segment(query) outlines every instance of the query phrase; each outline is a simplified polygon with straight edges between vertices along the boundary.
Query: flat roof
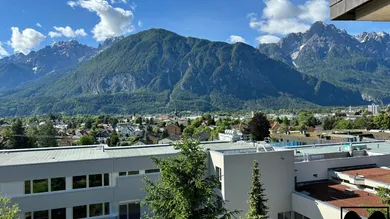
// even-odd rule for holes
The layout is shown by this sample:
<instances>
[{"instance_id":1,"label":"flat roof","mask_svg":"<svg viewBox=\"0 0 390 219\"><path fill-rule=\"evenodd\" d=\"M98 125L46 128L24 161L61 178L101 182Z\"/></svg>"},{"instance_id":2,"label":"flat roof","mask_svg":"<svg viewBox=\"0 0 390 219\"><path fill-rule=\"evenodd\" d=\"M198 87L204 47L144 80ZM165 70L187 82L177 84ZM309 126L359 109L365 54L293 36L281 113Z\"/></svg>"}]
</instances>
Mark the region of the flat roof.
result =
<instances>
[{"instance_id":1,"label":"flat roof","mask_svg":"<svg viewBox=\"0 0 390 219\"><path fill-rule=\"evenodd\" d=\"M352 195L346 194L344 190L352 188L333 182L329 181L329 182L304 185L297 190L302 193L307 192L310 194L303 193L313 198L327 203L336 207L353 206L359 207L364 206L386 206L381 203L381 198L371 193L365 192L360 190L356 190L352 189L355 193ZM347 209L349 210L353 210L361 216L368 218L368 212L364 209Z\"/></svg>"},{"instance_id":2,"label":"flat roof","mask_svg":"<svg viewBox=\"0 0 390 219\"><path fill-rule=\"evenodd\" d=\"M170 154L175 154L178 152L172 145L166 144L162 144L158 145L147 145L137 146L115 147L108 147L104 145L81 146L46 148L23 149L17 150L0 150L0 166L22 165L31 164L47 163L58 162L75 161L90 160L127 157L148 156L154 156ZM225 150L244 149L253 148L253 144L245 143L247 144L218 141L213 142L202 142L201 146L206 149L215 150Z\"/></svg>"},{"instance_id":3,"label":"flat roof","mask_svg":"<svg viewBox=\"0 0 390 219\"><path fill-rule=\"evenodd\" d=\"M288 149L293 149L299 151L300 153L296 155L311 154L323 154L341 152L345 151L343 146L347 145L351 143L346 142L342 142L344 143L323 144L311 145L300 146L284 147ZM355 145L361 145L359 144L367 145L367 151L370 152L381 154L390 154L390 143L385 141L379 141L377 142L354 142L351 144ZM341 150L340 152L340 148L341 146Z\"/></svg>"},{"instance_id":4,"label":"flat roof","mask_svg":"<svg viewBox=\"0 0 390 219\"><path fill-rule=\"evenodd\" d=\"M355 176L359 175L364 176L365 179L369 179L377 181L386 183L390 183L390 169L380 168L365 168L363 169L359 169L351 170L341 171L341 173L346 174L351 176Z\"/></svg>"}]
</instances>

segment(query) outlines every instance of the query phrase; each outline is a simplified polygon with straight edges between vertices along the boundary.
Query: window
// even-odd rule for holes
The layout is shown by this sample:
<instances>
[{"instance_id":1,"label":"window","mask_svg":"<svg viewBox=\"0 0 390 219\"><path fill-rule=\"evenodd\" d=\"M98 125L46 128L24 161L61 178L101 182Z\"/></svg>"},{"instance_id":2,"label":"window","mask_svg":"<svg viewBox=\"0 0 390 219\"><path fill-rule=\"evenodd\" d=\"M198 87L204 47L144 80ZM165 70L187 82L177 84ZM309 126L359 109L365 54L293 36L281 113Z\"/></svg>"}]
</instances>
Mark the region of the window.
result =
<instances>
[{"instance_id":1,"label":"window","mask_svg":"<svg viewBox=\"0 0 390 219\"><path fill-rule=\"evenodd\" d=\"M59 209L52 209L51 212L51 218L54 219L66 219L66 208L61 208Z\"/></svg>"},{"instance_id":2,"label":"window","mask_svg":"<svg viewBox=\"0 0 390 219\"><path fill-rule=\"evenodd\" d=\"M73 179L73 189L77 189L86 188L87 186L87 177L85 176L74 176Z\"/></svg>"},{"instance_id":3,"label":"window","mask_svg":"<svg viewBox=\"0 0 390 219\"><path fill-rule=\"evenodd\" d=\"M110 174L106 173L104 175L104 186L109 186L109 175Z\"/></svg>"},{"instance_id":4,"label":"window","mask_svg":"<svg viewBox=\"0 0 390 219\"><path fill-rule=\"evenodd\" d=\"M119 172L119 176L125 176L126 174L126 172Z\"/></svg>"},{"instance_id":5,"label":"window","mask_svg":"<svg viewBox=\"0 0 390 219\"><path fill-rule=\"evenodd\" d=\"M48 179L41 179L37 180L33 180L33 193L39 193L48 192ZM35 219L35 216L34 217Z\"/></svg>"},{"instance_id":6,"label":"window","mask_svg":"<svg viewBox=\"0 0 390 219\"><path fill-rule=\"evenodd\" d=\"M74 219L85 218L87 217L87 206L85 205L81 206L77 206L73 207L73 217Z\"/></svg>"},{"instance_id":7,"label":"window","mask_svg":"<svg viewBox=\"0 0 390 219\"><path fill-rule=\"evenodd\" d=\"M135 175L139 174L139 171L130 171L129 170L128 175Z\"/></svg>"},{"instance_id":8,"label":"window","mask_svg":"<svg viewBox=\"0 0 390 219\"><path fill-rule=\"evenodd\" d=\"M148 169L150 170L145 170L145 173L155 173L160 172L160 169Z\"/></svg>"},{"instance_id":9,"label":"window","mask_svg":"<svg viewBox=\"0 0 390 219\"><path fill-rule=\"evenodd\" d=\"M140 219L141 214L140 213L140 204L138 203L132 203L128 204L128 217L129 215L128 219Z\"/></svg>"},{"instance_id":10,"label":"window","mask_svg":"<svg viewBox=\"0 0 390 219\"><path fill-rule=\"evenodd\" d=\"M25 194L31 194L31 181L25 181Z\"/></svg>"},{"instance_id":11,"label":"window","mask_svg":"<svg viewBox=\"0 0 390 219\"><path fill-rule=\"evenodd\" d=\"M94 175L89 175L89 187L96 187L101 186L103 185L102 178L102 174L98 174Z\"/></svg>"},{"instance_id":12,"label":"window","mask_svg":"<svg viewBox=\"0 0 390 219\"><path fill-rule=\"evenodd\" d=\"M30 212L26 212L25 215L25 219L32 219L32 213Z\"/></svg>"},{"instance_id":13,"label":"window","mask_svg":"<svg viewBox=\"0 0 390 219\"><path fill-rule=\"evenodd\" d=\"M93 204L89 205L89 217L94 217L103 215L103 204L99 203L101 204Z\"/></svg>"},{"instance_id":14,"label":"window","mask_svg":"<svg viewBox=\"0 0 390 219\"><path fill-rule=\"evenodd\" d=\"M221 168L217 167L216 168L216 175L219 181L222 181L222 175Z\"/></svg>"},{"instance_id":15,"label":"window","mask_svg":"<svg viewBox=\"0 0 390 219\"><path fill-rule=\"evenodd\" d=\"M109 202L105 202L107 203L104 203L104 213L105 215L109 215L110 213L110 206Z\"/></svg>"},{"instance_id":16,"label":"window","mask_svg":"<svg viewBox=\"0 0 390 219\"><path fill-rule=\"evenodd\" d=\"M130 204L126 204L120 205L119 210L119 219L140 219L141 215L140 210L140 204L138 203L128 203Z\"/></svg>"},{"instance_id":17,"label":"window","mask_svg":"<svg viewBox=\"0 0 390 219\"><path fill-rule=\"evenodd\" d=\"M65 186L65 177L60 177L62 178L52 178L51 181L51 191L61 191L66 189Z\"/></svg>"},{"instance_id":18,"label":"window","mask_svg":"<svg viewBox=\"0 0 390 219\"><path fill-rule=\"evenodd\" d=\"M313 177L317 178L318 176L318 174L313 174Z\"/></svg>"},{"instance_id":19,"label":"window","mask_svg":"<svg viewBox=\"0 0 390 219\"><path fill-rule=\"evenodd\" d=\"M34 219L49 219L49 211L47 210L43 211L37 211L33 213Z\"/></svg>"}]
</instances>

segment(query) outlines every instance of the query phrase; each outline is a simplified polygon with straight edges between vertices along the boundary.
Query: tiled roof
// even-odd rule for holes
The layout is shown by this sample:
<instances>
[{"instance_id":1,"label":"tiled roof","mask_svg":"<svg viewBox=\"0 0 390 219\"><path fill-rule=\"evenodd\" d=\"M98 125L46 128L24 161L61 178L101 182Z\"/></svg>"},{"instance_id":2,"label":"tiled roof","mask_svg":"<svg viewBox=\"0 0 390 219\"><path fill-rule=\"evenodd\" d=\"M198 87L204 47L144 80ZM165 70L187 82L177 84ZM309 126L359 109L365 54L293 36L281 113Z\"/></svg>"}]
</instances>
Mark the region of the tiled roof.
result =
<instances>
[{"instance_id":1,"label":"tiled roof","mask_svg":"<svg viewBox=\"0 0 390 219\"><path fill-rule=\"evenodd\" d=\"M354 190L354 194L352 195L345 193L345 189L349 189L349 187L337 183L331 182L327 182L325 183L311 184L301 187L298 191L304 191L309 193L308 196L312 197L319 200L338 207L349 206L354 206L358 207L365 206L385 206L381 202L381 198L373 194L359 190ZM366 209L347 209L354 211L360 215L368 218L368 213Z\"/></svg>"}]
</instances>

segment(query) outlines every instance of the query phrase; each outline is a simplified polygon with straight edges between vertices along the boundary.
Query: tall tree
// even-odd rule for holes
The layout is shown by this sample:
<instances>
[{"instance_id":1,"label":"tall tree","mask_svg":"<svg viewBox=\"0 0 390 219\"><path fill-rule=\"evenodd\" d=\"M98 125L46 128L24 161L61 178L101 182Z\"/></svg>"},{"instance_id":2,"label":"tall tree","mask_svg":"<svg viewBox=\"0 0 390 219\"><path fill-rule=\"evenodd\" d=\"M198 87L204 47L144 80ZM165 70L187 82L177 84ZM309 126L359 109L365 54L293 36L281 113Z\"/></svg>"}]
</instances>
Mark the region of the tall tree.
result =
<instances>
[{"instance_id":1,"label":"tall tree","mask_svg":"<svg viewBox=\"0 0 390 219\"><path fill-rule=\"evenodd\" d=\"M39 132L38 130L39 135L37 138L39 147L57 147L58 145L56 138L57 132L53 125L54 124L50 121L46 121L45 124L44 124L39 127Z\"/></svg>"},{"instance_id":2,"label":"tall tree","mask_svg":"<svg viewBox=\"0 0 390 219\"><path fill-rule=\"evenodd\" d=\"M270 134L269 130L270 128L270 124L268 120L264 114L262 113L256 113L249 123L249 129L252 136L252 140L257 141L263 141L267 136L268 138Z\"/></svg>"},{"instance_id":3,"label":"tall tree","mask_svg":"<svg viewBox=\"0 0 390 219\"><path fill-rule=\"evenodd\" d=\"M9 198L1 197L0 195L0 219L13 219L17 218L16 214L20 211L18 205L16 204L11 205L11 201Z\"/></svg>"},{"instance_id":4,"label":"tall tree","mask_svg":"<svg viewBox=\"0 0 390 219\"><path fill-rule=\"evenodd\" d=\"M25 128L24 128L21 120L19 119L18 119L12 124L11 129L11 135L9 140L7 143L7 147L10 148L18 149L23 148L29 148L30 146L30 142L28 137L25 133Z\"/></svg>"},{"instance_id":5,"label":"tall tree","mask_svg":"<svg viewBox=\"0 0 390 219\"><path fill-rule=\"evenodd\" d=\"M268 215L268 208L266 205L266 203L268 199L265 197L264 190L260 181L260 175L257 161L254 161L254 164L252 172L252 185L249 193L250 197L248 201L249 206L249 210L246 215L247 219L264 219L268 218L267 213Z\"/></svg>"},{"instance_id":6,"label":"tall tree","mask_svg":"<svg viewBox=\"0 0 390 219\"><path fill-rule=\"evenodd\" d=\"M83 135L83 137L82 135L78 141L77 140L77 145L93 145L95 142L95 137L91 135Z\"/></svg>"},{"instance_id":7,"label":"tall tree","mask_svg":"<svg viewBox=\"0 0 390 219\"><path fill-rule=\"evenodd\" d=\"M119 141L119 137L116 131L114 130L109 139L108 140L108 145L111 146L117 146L120 140Z\"/></svg>"},{"instance_id":8,"label":"tall tree","mask_svg":"<svg viewBox=\"0 0 390 219\"><path fill-rule=\"evenodd\" d=\"M151 209L152 213L151 219L203 219L232 218L238 211L229 211L223 207L223 202L215 192L215 189L218 188L219 180L215 175L205 175L207 168L207 153L199 146L199 142L192 140L184 140L183 143L177 144L173 147L180 150L177 156L165 158L150 158L161 171L161 176L157 181L153 181L147 178L144 178L145 187L143 189L147 194L143 203Z\"/></svg>"}]
</instances>

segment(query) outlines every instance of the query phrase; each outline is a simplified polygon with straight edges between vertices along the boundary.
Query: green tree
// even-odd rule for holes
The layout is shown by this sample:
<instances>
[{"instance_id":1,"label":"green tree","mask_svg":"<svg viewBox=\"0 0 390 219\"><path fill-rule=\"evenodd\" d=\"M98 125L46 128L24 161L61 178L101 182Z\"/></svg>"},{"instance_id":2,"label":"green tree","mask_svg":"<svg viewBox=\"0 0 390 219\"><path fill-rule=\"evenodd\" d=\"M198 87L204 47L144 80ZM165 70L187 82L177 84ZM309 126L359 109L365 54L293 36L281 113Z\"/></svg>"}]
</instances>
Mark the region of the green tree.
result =
<instances>
[{"instance_id":1,"label":"green tree","mask_svg":"<svg viewBox=\"0 0 390 219\"><path fill-rule=\"evenodd\" d=\"M268 215L268 208L266 205L267 200L264 193L264 189L262 184L260 181L260 175L257 161L254 161L254 164L252 172L252 185L249 193L250 197L248 201L249 206L249 210L246 215L247 219L264 219L268 218L267 213Z\"/></svg>"},{"instance_id":2,"label":"green tree","mask_svg":"<svg viewBox=\"0 0 390 219\"><path fill-rule=\"evenodd\" d=\"M167 130L165 128L164 131L162 133L162 138L166 138L169 137L169 134Z\"/></svg>"},{"instance_id":3,"label":"green tree","mask_svg":"<svg viewBox=\"0 0 390 219\"><path fill-rule=\"evenodd\" d=\"M25 132L25 128L24 128L21 120L19 119L18 119L12 124L11 129L11 135L9 140L7 143L7 147L10 148L18 149L23 148L30 148L30 144L29 146L30 141L28 137Z\"/></svg>"},{"instance_id":4,"label":"green tree","mask_svg":"<svg viewBox=\"0 0 390 219\"><path fill-rule=\"evenodd\" d=\"M13 219L20 218L16 216L19 212L20 211L18 205L16 204L11 205L11 200L8 198L0 196L0 219Z\"/></svg>"},{"instance_id":5,"label":"green tree","mask_svg":"<svg viewBox=\"0 0 390 219\"><path fill-rule=\"evenodd\" d=\"M119 141L119 137L116 131L114 130L109 139L108 140L108 145L111 146L117 146L120 140Z\"/></svg>"},{"instance_id":6,"label":"green tree","mask_svg":"<svg viewBox=\"0 0 390 219\"><path fill-rule=\"evenodd\" d=\"M268 120L264 114L262 113L256 113L249 123L249 129L252 136L252 140L257 141L263 141L267 136L268 138L270 134L269 130L270 128L270 124Z\"/></svg>"},{"instance_id":7,"label":"green tree","mask_svg":"<svg viewBox=\"0 0 390 219\"><path fill-rule=\"evenodd\" d=\"M334 128L336 125L337 121L335 117L325 117L322 122L322 128L325 130L330 130L334 129Z\"/></svg>"},{"instance_id":8,"label":"green tree","mask_svg":"<svg viewBox=\"0 0 390 219\"><path fill-rule=\"evenodd\" d=\"M287 126L289 126L290 125L290 121L287 117L283 117L282 122L284 124Z\"/></svg>"},{"instance_id":9,"label":"green tree","mask_svg":"<svg viewBox=\"0 0 390 219\"><path fill-rule=\"evenodd\" d=\"M92 122L89 118L85 123L85 128L87 129L91 129L92 127Z\"/></svg>"},{"instance_id":10,"label":"green tree","mask_svg":"<svg viewBox=\"0 0 390 219\"><path fill-rule=\"evenodd\" d=\"M147 194L143 203L151 209L152 215L150 218L157 219L203 219L232 218L238 211L229 211L223 207L223 202L216 193L215 190L220 183L218 178L214 175L205 175L207 168L207 153L199 146L199 142L192 140L184 140L183 143L174 145L175 148L180 150L177 156L162 158L151 157L157 168L161 169L161 176L157 181L153 181L147 178L144 178L145 187L143 189Z\"/></svg>"},{"instance_id":11,"label":"green tree","mask_svg":"<svg viewBox=\"0 0 390 219\"><path fill-rule=\"evenodd\" d=\"M39 147L57 147L58 145L56 138L57 132L53 125L54 124L50 121L46 121L45 124L41 125L38 129L38 136L37 138Z\"/></svg>"},{"instance_id":12,"label":"green tree","mask_svg":"<svg viewBox=\"0 0 390 219\"><path fill-rule=\"evenodd\" d=\"M338 121L335 127L335 129L352 129L354 128L353 123L351 120L346 120L342 119Z\"/></svg>"},{"instance_id":13,"label":"green tree","mask_svg":"<svg viewBox=\"0 0 390 219\"><path fill-rule=\"evenodd\" d=\"M77 140L77 145L91 145L95 144L95 140L94 136L90 135L83 135L83 137L82 135L78 141Z\"/></svg>"}]
</instances>

